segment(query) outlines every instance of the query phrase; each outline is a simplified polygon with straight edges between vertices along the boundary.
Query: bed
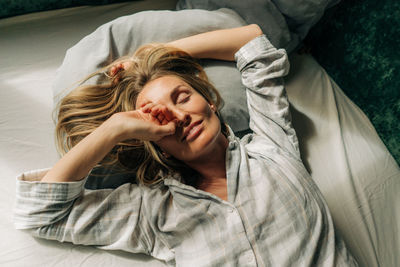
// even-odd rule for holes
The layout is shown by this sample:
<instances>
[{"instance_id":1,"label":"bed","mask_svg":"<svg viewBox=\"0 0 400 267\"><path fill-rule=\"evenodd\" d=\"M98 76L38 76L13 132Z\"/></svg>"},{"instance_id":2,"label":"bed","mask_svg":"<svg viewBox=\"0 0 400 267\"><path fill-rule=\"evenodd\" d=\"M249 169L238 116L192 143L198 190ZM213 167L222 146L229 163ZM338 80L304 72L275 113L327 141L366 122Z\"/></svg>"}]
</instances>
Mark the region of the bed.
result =
<instances>
[{"instance_id":1,"label":"bed","mask_svg":"<svg viewBox=\"0 0 400 267\"><path fill-rule=\"evenodd\" d=\"M161 262L144 255L135 255L119 251L105 251L92 247L77 246L65 243L36 239L20 231L15 230L13 224L13 207L15 196L15 177L22 172L33 169L49 167L59 159L55 148L52 115L54 101L53 96L59 97L53 86L59 82L59 76L65 66L65 52L101 25L116 18L146 10L175 10L176 1L163 1L148 0L93 7L87 6L29 14L0 20L0 168L3 185L0 190L0 212L3 218L0 222L1 241L0 246L0 266L165 266ZM321 190L328 204L338 231L344 238L350 250L362 266L400 266L400 260L400 187L400 170L395 161L379 138L367 117L342 91L318 63L310 55L293 52L290 57L291 67L290 74L286 78L286 86L292 110L293 122L300 141L301 152L304 163ZM214 63L207 62L212 77ZM241 124L237 124L236 130L244 130ZM231 111L225 111L228 117Z\"/></svg>"}]
</instances>

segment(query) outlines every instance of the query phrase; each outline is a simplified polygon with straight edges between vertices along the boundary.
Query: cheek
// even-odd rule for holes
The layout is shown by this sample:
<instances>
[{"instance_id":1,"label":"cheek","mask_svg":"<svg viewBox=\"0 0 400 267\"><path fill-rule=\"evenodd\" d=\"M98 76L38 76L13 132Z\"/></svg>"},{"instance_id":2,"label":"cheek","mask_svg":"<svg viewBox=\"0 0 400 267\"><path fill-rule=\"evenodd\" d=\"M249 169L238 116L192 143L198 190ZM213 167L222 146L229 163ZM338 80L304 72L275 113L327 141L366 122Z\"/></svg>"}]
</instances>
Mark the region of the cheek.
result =
<instances>
[{"instance_id":1,"label":"cheek","mask_svg":"<svg viewBox=\"0 0 400 267\"><path fill-rule=\"evenodd\" d=\"M196 97L198 98L193 99L193 100L190 104L190 109L192 109L192 112L195 113L206 115L207 117L211 117L211 116L214 112L211 108L209 103L201 96Z\"/></svg>"},{"instance_id":2,"label":"cheek","mask_svg":"<svg viewBox=\"0 0 400 267\"><path fill-rule=\"evenodd\" d=\"M167 136L156 142L155 143L160 147L162 151L166 152L169 154L171 154L177 146L177 141L175 137L173 136Z\"/></svg>"},{"instance_id":3,"label":"cheek","mask_svg":"<svg viewBox=\"0 0 400 267\"><path fill-rule=\"evenodd\" d=\"M221 123L219 118L213 110L211 110L211 117L210 121L211 120L214 127L215 134L218 135L221 131Z\"/></svg>"}]
</instances>

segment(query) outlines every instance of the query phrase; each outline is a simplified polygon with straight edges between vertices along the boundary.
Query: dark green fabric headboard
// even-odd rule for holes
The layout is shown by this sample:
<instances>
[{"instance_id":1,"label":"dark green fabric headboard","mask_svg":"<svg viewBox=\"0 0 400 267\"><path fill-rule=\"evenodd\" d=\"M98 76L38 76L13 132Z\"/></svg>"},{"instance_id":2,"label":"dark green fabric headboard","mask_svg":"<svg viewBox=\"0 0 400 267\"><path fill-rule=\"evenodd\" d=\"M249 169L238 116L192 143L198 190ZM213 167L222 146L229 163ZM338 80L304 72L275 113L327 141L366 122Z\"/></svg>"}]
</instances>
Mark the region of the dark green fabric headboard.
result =
<instances>
[{"instance_id":1,"label":"dark green fabric headboard","mask_svg":"<svg viewBox=\"0 0 400 267\"><path fill-rule=\"evenodd\" d=\"M349 97L364 111L369 118L387 147L398 163L400 163L400 0L366 0L362 1L352 0L346 0L337 5L334 10L325 14L324 18L313 29L306 40L306 45L311 48L311 53Z\"/></svg>"}]
</instances>

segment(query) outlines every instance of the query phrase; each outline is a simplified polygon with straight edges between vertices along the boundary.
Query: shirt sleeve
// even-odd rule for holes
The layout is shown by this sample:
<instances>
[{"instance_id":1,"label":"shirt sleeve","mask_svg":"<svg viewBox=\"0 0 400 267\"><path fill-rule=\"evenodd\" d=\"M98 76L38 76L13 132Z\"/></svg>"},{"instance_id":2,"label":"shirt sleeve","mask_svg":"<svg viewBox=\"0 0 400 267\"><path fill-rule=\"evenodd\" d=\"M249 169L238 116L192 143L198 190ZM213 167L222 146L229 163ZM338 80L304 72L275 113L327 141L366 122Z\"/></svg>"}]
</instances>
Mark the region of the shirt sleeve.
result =
<instances>
[{"instance_id":1,"label":"shirt sleeve","mask_svg":"<svg viewBox=\"0 0 400 267\"><path fill-rule=\"evenodd\" d=\"M56 183L39 182L48 170L39 170L22 174L17 179L16 203L14 213L15 228L25 230L38 237L65 242L71 242L75 244L96 245L103 249L119 249L135 253L143 253L150 254L149 249L154 246L154 234L148 224L142 208L142 194L140 186L132 184L124 184L116 189L84 190L85 179L81 181Z\"/></svg>"},{"instance_id":2,"label":"shirt sleeve","mask_svg":"<svg viewBox=\"0 0 400 267\"><path fill-rule=\"evenodd\" d=\"M284 85L283 77L289 72L289 64L287 54L284 49L276 49L269 41L265 35L261 35L244 45L235 55L235 59L237 63L237 67L241 73L243 85L247 88L246 93L250 119L250 128L255 134L266 138L270 140L276 145L299 158L300 156L297 136L291 122L291 117L289 109L289 104Z\"/></svg>"}]
</instances>

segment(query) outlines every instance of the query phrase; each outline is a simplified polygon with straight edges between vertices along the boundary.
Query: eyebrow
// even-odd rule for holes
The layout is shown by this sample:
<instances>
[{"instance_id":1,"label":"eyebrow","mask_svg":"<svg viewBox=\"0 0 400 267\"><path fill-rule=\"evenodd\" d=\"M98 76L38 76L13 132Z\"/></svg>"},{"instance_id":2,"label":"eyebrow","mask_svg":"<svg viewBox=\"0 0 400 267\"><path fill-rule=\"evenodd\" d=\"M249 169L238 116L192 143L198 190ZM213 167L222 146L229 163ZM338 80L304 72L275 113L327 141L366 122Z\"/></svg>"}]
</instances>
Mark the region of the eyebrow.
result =
<instances>
[{"instance_id":1,"label":"eyebrow","mask_svg":"<svg viewBox=\"0 0 400 267\"><path fill-rule=\"evenodd\" d=\"M176 98L179 88L183 86L187 86L184 84L179 84L173 88L171 93L170 96L171 100L175 101L173 100ZM145 99L144 103L145 103L146 104L152 102L150 101ZM143 104L143 103L141 104L142 106Z\"/></svg>"}]
</instances>

